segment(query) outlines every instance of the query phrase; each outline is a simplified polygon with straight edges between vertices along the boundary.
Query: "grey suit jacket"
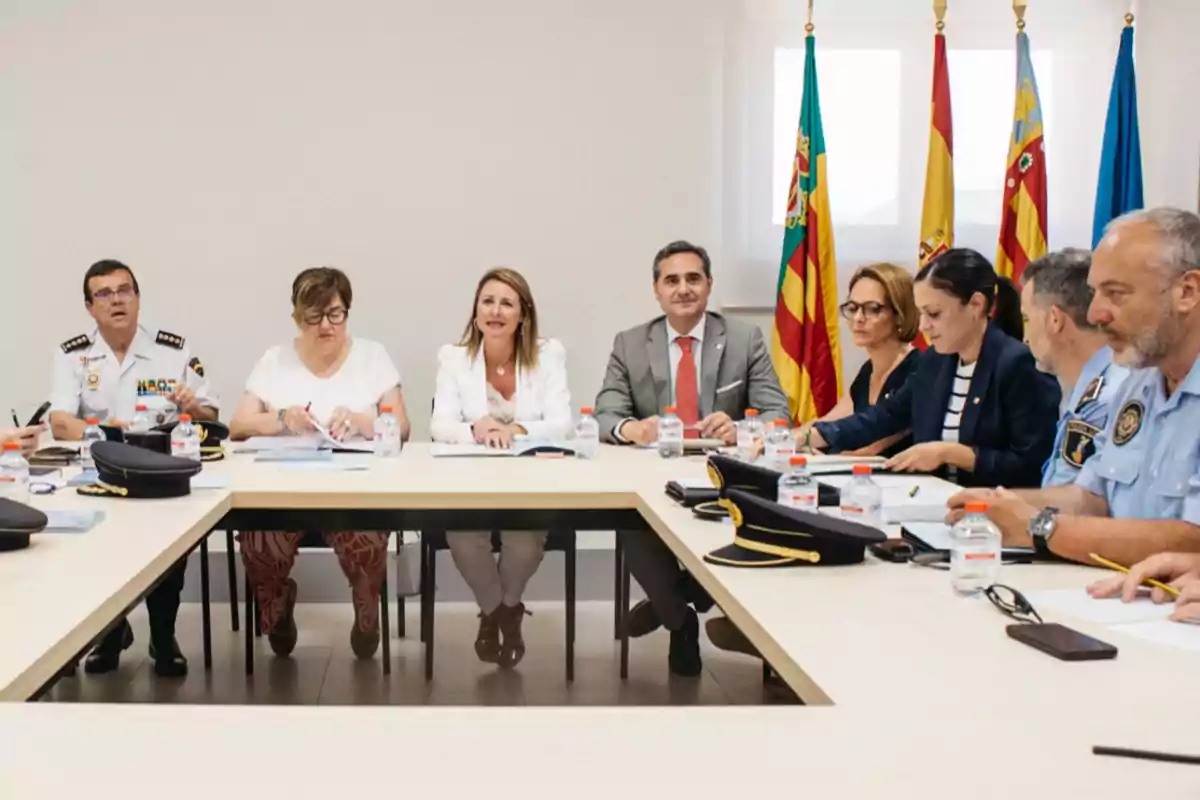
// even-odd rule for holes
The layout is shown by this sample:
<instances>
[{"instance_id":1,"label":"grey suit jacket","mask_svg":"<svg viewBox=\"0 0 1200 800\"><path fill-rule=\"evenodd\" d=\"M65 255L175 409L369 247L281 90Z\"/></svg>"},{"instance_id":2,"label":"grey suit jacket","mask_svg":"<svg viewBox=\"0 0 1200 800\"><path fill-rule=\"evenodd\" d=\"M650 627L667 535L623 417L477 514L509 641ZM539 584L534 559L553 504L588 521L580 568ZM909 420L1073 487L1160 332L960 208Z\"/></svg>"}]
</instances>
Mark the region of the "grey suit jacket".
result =
<instances>
[{"instance_id":1,"label":"grey suit jacket","mask_svg":"<svg viewBox=\"0 0 1200 800\"><path fill-rule=\"evenodd\" d=\"M764 423L789 417L788 401L780 386L766 345L759 328L734 320L730 320L715 312L708 312L701 356L700 417L722 411L735 420L742 419L747 408L757 408ZM664 407L671 404L671 382L666 317L660 316L649 322L619 333L615 338L604 382L595 402L595 411L603 441L615 442L614 429L625 419L641 419L661 413Z\"/></svg>"}]
</instances>

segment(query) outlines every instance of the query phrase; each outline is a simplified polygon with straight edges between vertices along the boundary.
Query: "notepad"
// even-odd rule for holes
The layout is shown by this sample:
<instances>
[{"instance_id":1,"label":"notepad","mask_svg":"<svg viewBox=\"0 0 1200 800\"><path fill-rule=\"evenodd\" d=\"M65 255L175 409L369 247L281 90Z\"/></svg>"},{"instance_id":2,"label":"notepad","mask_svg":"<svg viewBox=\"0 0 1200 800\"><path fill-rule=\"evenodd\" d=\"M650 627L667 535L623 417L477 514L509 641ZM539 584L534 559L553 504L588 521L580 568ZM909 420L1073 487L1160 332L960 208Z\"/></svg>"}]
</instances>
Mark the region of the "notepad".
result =
<instances>
[{"instance_id":1,"label":"notepad","mask_svg":"<svg viewBox=\"0 0 1200 800\"><path fill-rule=\"evenodd\" d=\"M47 525L43 532L52 533L79 533L86 532L105 519L105 513L101 510L70 510L52 509L44 512L47 518Z\"/></svg>"},{"instance_id":2,"label":"notepad","mask_svg":"<svg viewBox=\"0 0 1200 800\"><path fill-rule=\"evenodd\" d=\"M1114 631L1158 644L1200 653L1200 624L1172 621L1168 619L1156 619L1131 624L1115 625L1111 627ZM1161 606L1169 611L1174 608L1172 604L1165 604Z\"/></svg>"},{"instance_id":3,"label":"notepad","mask_svg":"<svg viewBox=\"0 0 1200 800\"><path fill-rule=\"evenodd\" d=\"M1147 597L1139 597L1129 604L1118 598L1099 599L1091 597L1083 587L1070 589L1046 590L1026 593L1027 599L1038 612L1050 611L1103 625L1119 625L1167 619L1174 608L1170 603L1156 604Z\"/></svg>"}]
</instances>

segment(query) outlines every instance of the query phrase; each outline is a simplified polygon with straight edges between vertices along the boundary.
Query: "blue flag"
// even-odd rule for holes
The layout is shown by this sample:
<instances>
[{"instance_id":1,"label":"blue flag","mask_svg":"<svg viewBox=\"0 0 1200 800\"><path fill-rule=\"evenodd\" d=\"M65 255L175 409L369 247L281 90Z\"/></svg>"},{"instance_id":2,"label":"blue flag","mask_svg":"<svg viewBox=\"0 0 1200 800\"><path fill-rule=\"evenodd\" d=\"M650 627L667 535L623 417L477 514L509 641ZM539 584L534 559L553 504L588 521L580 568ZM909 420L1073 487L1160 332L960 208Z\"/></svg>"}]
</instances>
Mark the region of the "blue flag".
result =
<instances>
[{"instance_id":1,"label":"blue flag","mask_svg":"<svg viewBox=\"0 0 1200 800\"><path fill-rule=\"evenodd\" d=\"M1101 157L1094 218L1093 247L1097 245L1102 237L1105 225L1114 218L1128 211L1142 208L1144 204L1137 104L1137 95L1133 51L1133 26L1128 24L1122 32L1109 103Z\"/></svg>"}]
</instances>

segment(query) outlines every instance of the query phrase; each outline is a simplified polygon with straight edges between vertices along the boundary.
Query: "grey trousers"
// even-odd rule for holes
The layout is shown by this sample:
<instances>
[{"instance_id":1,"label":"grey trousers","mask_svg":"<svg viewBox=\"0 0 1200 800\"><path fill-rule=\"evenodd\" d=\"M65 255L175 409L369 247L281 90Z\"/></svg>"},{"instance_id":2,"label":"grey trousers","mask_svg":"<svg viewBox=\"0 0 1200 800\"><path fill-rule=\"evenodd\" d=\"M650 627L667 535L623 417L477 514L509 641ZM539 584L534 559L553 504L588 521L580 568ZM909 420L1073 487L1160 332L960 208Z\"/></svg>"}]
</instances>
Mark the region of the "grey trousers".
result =
<instances>
[{"instance_id":1,"label":"grey trousers","mask_svg":"<svg viewBox=\"0 0 1200 800\"><path fill-rule=\"evenodd\" d=\"M683 588L686 575L675 556L656 534L651 531L617 531L629 570L648 597L665 628L674 631L683 626L688 609L688 600Z\"/></svg>"},{"instance_id":2,"label":"grey trousers","mask_svg":"<svg viewBox=\"0 0 1200 800\"><path fill-rule=\"evenodd\" d=\"M528 531L501 531L501 551L498 563L492 552L491 535L487 532L457 532L446 532L447 541L455 565L472 591L481 610L489 614L502 603L511 607L520 603L527 584L542 562L547 533Z\"/></svg>"}]
</instances>

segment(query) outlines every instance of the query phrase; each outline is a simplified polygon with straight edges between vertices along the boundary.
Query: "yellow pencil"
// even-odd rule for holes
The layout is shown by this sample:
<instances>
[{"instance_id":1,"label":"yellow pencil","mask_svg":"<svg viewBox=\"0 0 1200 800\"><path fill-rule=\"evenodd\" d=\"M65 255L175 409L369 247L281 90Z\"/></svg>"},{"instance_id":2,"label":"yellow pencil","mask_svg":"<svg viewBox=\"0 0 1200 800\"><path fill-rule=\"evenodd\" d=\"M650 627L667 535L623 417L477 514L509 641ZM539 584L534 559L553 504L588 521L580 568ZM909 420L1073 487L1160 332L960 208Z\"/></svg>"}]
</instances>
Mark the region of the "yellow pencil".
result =
<instances>
[{"instance_id":1,"label":"yellow pencil","mask_svg":"<svg viewBox=\"0 0 1200 800\"><path fill-rule=\"evenodd\" d=\"M1123 566L1108 560L1094 553L1089 553L1089 557L1101 565L1120 572L1128 574L1130 572L1129 568ZM1144 584L1161 589L1169 594L1172 598L1178 598L1180 594L1179 590L1171 586L1151 578L1147 578L1143 580Z\"/></svg>"}]
</instances>

